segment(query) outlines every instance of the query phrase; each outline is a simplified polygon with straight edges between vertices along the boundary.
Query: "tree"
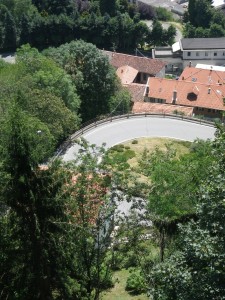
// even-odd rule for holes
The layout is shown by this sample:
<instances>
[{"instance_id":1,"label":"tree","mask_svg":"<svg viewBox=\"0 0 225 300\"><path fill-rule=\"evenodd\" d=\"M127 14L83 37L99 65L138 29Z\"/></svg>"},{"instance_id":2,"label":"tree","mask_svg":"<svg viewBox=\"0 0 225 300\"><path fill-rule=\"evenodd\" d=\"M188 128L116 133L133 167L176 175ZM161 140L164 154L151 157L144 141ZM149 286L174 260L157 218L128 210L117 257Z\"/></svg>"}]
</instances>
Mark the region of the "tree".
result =
<instances>
[{"instance_id":1,"label":"tree","mask_svg":"<svg viewBox=\"0 0 225 300\"><path fill-rule=\"evenodd\" d=\"M112 229L114 209L112 195L110 191L113 177L112 173L108 173L108 167L103 159L99 164L99 157L106 155L103 147L98 148L82 140L80 143L80 150L79 154L69 166L70 171L72 175L71 181L68 185L68 190L70 194L71 223L73 224L73 237L76 242L75 249L74 270L74 274L80 284L79 289L80 299L89 299L98 300L103 290L112 286L110 265L110 261L107 261L108 248L110 240L110 234Z\"/></svg>"},{"instance_id":2,"label":"tree","mask_svg":"<svg viewBox=\"0 0 225 300\"><path fill-rule=\"evenodd\" d=\"M4 5L0 5L0 15L3 28L2 34L3 32L2 39L2 48L5 50L15 50L16 46L16 40L17 38L16 33L16 29L15 22L12 15Z\"/></svg>"},{"instance_id":3,"label":"tree","mask_svg":"<svg viewBox=\"0 0 225 300\"><path fill-rule=\"evenodd\" d=\"M63 45L58 48L51 48L45 51L45 55L54 59L57 64L65 69L66 73L70 74L76 87L78 95L80 96L81 102L80 112L83 121L89 120L98 116L109 112L109 105L110 97L114 94L116 86L116 73L110 65L107 57L93 45L80 40L78 41Z\"/></svg>"},{"instance_id":4,"label":"tree","mask_svg":"<svg viewBox=\"0 0 225 300\"><path fill-rule=\"evenodd\" d=\"M110 2L106 0L99 0L100 10L102 15L107 14L113 17L114 15L115 17L116 11L116 0L111 0Z\"/></svg>"},{"instance_id":5,"label":"tree","mask_svg":"<svg viewBox=\"0 0 225 300\"><path fill-rule=\"evenodd\" d=\"M172 25L170 25L167 30L165 28L164 33L164 42L166 45L170 45L171 46L175 41L176 32L176 28Z\"/></svg>"},{"instance_id":6,"label":"tree","mask_svg":"<svg viewBox=\"0 0 225 300\"><path fill-rule=\"evenodd\" d=\"M1 85L0 89L1 109L6 113L11 101L20 95L20 100L18 103L23 110L34 117L38 118L42 123L46 125L54 138L57 145L70 134L75 131L78 127L80 119L78 115L78 110L80 101L75 88L69 75L62 69L58 67L55 63L39 53L37 49L31 48L28 46L24 46L17 51L16 64L6 64L1 70L0 79Z\"/></svg>"},{"instance_id":7,"label":"tree","mask_svg":"<svg viewBox=\"0 0 225 300\"><path fill-rule=\"evenodd\" d=\"M158 20L154 20L153 22L152 29L149 36L149 40L151 45L157 46L162 44L163 42L163 29L162 25Z\"/></svg>"},{"instance_id":8,"label":"tree","mask_svg":"<svg viewBox=\"0 0 225 300\"><path fill-rule=\"evenodd\" d=\"M211 1L205 0L190 0L188 7L188 19L191 24L195 27L199 27L208 28L211 21L213 15L213 11L211 7Z\"/></svg>"},{"instance_id":9,"label":"tree","mask_svg":"<svg viewBox=\"0 0 225 300\"><path fill-rule=\"evenodd\" d=\"M224 250L225 240L223 219L225 214L224 205L224 195L225 173L224 164L225 160L224 155L225 135L224 130L221 126L217 131L216 137L212 144L212 153L216 159L210 164L209 171L204 182L203 181L199 188L197 210L197 220L193 221L186 225L181 227L180 240L177 251L162 264L156 265L150 272L149 280L150 284L150 291L154 299L223 299L225 296L225 291L223 281L224 275L224 269L223 265L224 259Z\"/></svg>"},{"instance_id":10,"label":"tree","mask_svg":"<svg viewBox=\"0 0 225 300\"><path fill-rule=\"evenodd\" d=\"M145 152L139 167L144 170L144 174L150 177L150 191L148 197L148 209L151 219L159 232L159 239L161 262L164 258L165 240L165 235L173 235L176 231L177 222L187 222L187 220L195 214L196 195L199 185L206 175L208 170L207 167L212 160L210 153L210 144L198 141L194 144L192 153L180 156L178 160L176 153L168 144L166 152L156 149L150 156Z\"/></svg>"},{"instance_id":11,"label":"tree","mask_svg":"<svg viewBox=\"0 0 225 300\"><path fill-rule=\"evenodd\" d=\"M223 26L215 23L214 23L212 24L211 25L209 31L210 37L223 37L225 35L225 31L223 27L221 27Z\"/></svg>"},{"instance_id":12,"label":"tree","mask_svg":"<svg viewBox=\"0 0 225 300\"><path fill-rule=\"evenodd\" d=\"M99 156L104 154L103 148L98 149L84 142L75 161L69 164L63 163L56 159L49 161L48 165L41 166L50 142L46 143L36 130L39 123L35 124L33 119L21 110L16 102L9 111L5 120L1 121L0 142L1 163L0 168L0 184L1 188L0 203L1 210L0 219L1 228L0 235L0 244L1 248L0 257L0 290L2 299L36 299L41 300L66 299L70 300L75 299L99 299L101 291L112 286L111 278L110 265L106 260L113 217L114 208L110 192L112 175L107 172L107 167L103 162L99 164Z\"/></svg>"},{"instance_id":13,"label":"tree","mask_svg":"<svg viewBox=\"0 0 225 300\"><path fill-rule=\"evenodd\" d=\"M61 173L59 165L54 163L46 170L41 170L38 165L42 160L47 144L38 135L33 123L25 113L21 111L17 104L14 104L8 114L6 120L2 122L0 139L1 163L1 178L0 182L1 188L1 204L8 209L0 216L1 225L5 225L1 230L1 254L0 258L1 280L0 284L1 296L5 299L53 299L53 293L59 294L60 299L70 299L67 293L72 255L65 246L70 241L65 224L67 217L65 213L65 202L63 197L63 186L66 181L66 176ZM38 143L34 142L38 138Z\"/></svg>"}]
</instances>

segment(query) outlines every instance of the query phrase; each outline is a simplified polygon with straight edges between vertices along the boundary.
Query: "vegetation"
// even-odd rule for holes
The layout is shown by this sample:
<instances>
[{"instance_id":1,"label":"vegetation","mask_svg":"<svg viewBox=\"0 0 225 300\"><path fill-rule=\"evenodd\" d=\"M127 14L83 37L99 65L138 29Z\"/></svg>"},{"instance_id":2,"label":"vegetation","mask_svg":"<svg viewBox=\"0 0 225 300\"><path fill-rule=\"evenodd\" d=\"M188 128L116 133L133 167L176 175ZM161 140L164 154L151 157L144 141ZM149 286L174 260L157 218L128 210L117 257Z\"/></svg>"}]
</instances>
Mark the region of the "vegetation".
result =
<instances>
[{"instance_id":1,"label":"vegetation","mask_svg":"<svg viewBox=\"0 0 225 300\"><path fill-rule=\"evenodd\" d=\"M225 17L222 11L216 9L212 7L212 0L189 0L188 10L184 17L185 26L184 29L184 37L191 38L217 37L221 37L225 36Z\"/></svg>"},{"instance_id":2,"label":"vegetation","mask_svg":"<svg viewBox=\"0 0 225 300\"><path fill-rule=\"evenodd\" d=\"M80 40L81 41L72 42L68 44L65 44L57 48L50 48L44 51L45 55L53 60L70 75L78 93L81 99L80 112L83 121L87 121L100 115L104 115L118 109L123 109L125 113L130 110L130 95L124 91L116 76L115 71L111 65L110 65L107 57L93 45Z\"/></svg>"},{"instance_id":3,"label":"vegetation","mask_svg":"<svg viewBox=\"0 0 225 300\"><path fill-rule=\"evenodd\" d=\"M188 299L192 298L199 299L223 299L225 294L223 282L224 274L224 270L222 261L224 260L224 223L223 225L224 212L224 153L220 151L224 148L224 131L221 127L217 133L217 138L213 144L212 153L215 158L214 162L210 165L206 180L202 183L196 196L198 201L196 214L198 218L190 221L186 226L180 226L180 232L178 244L175 252L166 259L164 263L158 264L149 272L150 291L154 299Z\"/></svg>"},{"instance_id":4,"label":"vegetation","mask_svg":"<svg viewBox=\"0 0 225 300\"><path fill-rule=\"evenodd\" d=\"M104 48L109 50L126 51L131 51L140 45L144 45L148 40L149 29L139 18L152 19L157 18L157 14L152 7L146 5L141 3L137 5L131 4L126 0L110 1L110 6L108 1L102 0L93 1L69 0L64 1L62 6L62 1L56 0L52 3L51 1L47 0L42 1L38 0L9 0L1 0L0 13L2 22L0 24L0 51L14 50L22 45L29 43L33 47L40 49L44 49L50 47L55 47L78 39L82 39L97 46L99 48ZM168 19L169 16L163 11L158 11L159 18Z\"/></svg>"},{"instance_id":5,"label":"vegetation","mask_svg":"<svg viewBox=\"0 0 225 300\"><path fill-rule=\"evenodd\" d=\"M90 148L84 143L83 151L73 163L66 165L56 159L43 168L40 163L51 145L41 139L36 143L36 129L29 116L20 109L19 105L15 102L10 108L5 119L1 124L0 140L1 162L1 178L0 182L1 190L0 205L1 209L0 220L1 225L0 238L1 253L0 258L0 287L2 299L99 299L100 292L112 285L110 269L106 260L107 244L110 230L105 230L110 223L111 211L110 198L107 192L111 185L111 176L100 174L96 168L98 157L102 154L102 150ZM106 166L98 165L100 169L107 171Z\"/></svg>"}]
</instances>

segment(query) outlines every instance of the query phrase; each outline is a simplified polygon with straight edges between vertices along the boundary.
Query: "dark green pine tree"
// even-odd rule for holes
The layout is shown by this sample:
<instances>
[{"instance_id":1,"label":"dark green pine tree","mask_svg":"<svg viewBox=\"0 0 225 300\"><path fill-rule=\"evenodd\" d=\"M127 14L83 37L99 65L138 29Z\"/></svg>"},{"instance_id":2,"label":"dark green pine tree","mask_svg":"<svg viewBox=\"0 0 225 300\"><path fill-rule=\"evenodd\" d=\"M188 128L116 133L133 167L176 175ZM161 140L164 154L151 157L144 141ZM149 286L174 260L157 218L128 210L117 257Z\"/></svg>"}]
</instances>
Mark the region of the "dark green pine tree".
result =
<instances>
[{"instance_id":1,"label":"dark green pine tree","mask_svg":"<svg viewBox=\"0 0 225 300\"><path fill-rule=\"evenodd\" d=\"M102 15L106 14L106 13L110 15L111 16L115 16L116 12L116 0L100 0L99 2L100 6L100 10Z\"/></svg>"},{"instance_id":2,"label":"dark green pine tree","mask_svg":"<svg viewBox=\"0 0 225 300\"><path fill-rule=\"evenodd\" d=\"M11 13L7 10L4 17L4 33L3 48L6 50L15 50L16 48L17 35L16 34L16 25L13 17Z\"/></svg>"},{"instance_id":3,"label":"dark green pine tree","mask_svg":"<svg viewBox=\"0 0 225 300\"><path fill-rule=\"evenodd\" d=\"M20 45L26 44L28 43L30 44L31 42L30 37L31 23L27 15L24 14L21 18L20 27L21 25L20 41Z\"/></svg>"},{"instance_id":4,"label":"dark green pine tree","mask_svg":"<svg viewBox=\"0 0 225 300\"><path fill-rule=\"evenodd\" d=\"M69 275L73 257L68 237L67 216L64 212L65 205L64 190L66 179L65 174L57 161L44 170L39 167L40 157L35 148L35 141L38 137L36 129L30 125L31 121L16 105L11 110L6 122L1 126L0 137L0 155L1 159L0 170L0 185L1 191L0 202L1 206L0 223L1 227L0 234L0 294L2 299L50 300L55 299L77 299L72 290L68 292L71 282Z\"/></svg>"},{"instance_id":5,"label":"dark green pine tree","mask_svg":"<svg viewBox=\"0 0 225 300\"><path fill-rule=\"evenodd\" d=\"M196 0L189 0L188 7L188 19L191 24L195 26L195 8Z\"/></svg>"}]
</instances>

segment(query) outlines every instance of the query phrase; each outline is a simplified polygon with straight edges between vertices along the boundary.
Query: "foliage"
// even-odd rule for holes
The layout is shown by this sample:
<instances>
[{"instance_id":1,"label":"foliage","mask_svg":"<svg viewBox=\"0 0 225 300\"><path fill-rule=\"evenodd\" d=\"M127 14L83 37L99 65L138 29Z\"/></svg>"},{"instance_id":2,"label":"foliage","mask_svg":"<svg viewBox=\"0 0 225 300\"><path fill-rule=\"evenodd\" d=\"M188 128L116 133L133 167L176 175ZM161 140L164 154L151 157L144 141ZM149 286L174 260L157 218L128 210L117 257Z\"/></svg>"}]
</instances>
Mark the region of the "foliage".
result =
<instances>
[{"instance_id":1,"label":"foliage","mask_svg":"<svg viewBox=\"0 0 225 300\"><path fill-rule=\"evenodd\" d=\"M110 65L106 56L93 45L80 40L78 41L63 45L58 48L51 48L45 51L45 55L52 58L60 66L71 76L81 100L81 104L80 111L83 121L86 121L95 117L109 112L110 106L110 99L116 90L116 73Z\"/></svg>"},{"instance_id":2,"label":"foliage","mask_svg":"<svg viewBox=\"0 0 225 300\"><path fill-rule=\"evenodd\" d=\"M3 48L8 51L9 50L14 50L16 46L16 27L15 22L10 12L7 8L7 7L1 4L0 5L0 21L1 19L0 28L0 49Z\"/></svg>"},{"instance_id":3,"label":"foliage","mask_svg":"<svg viewBox=\"0 0 225 300\"><path fill-rule=\"evenodd\" d=\"M31 116L38 119L43 126L47 127L51 135L50 140L54 139L56 146L71 133L77 129L79 123L78 110L80 101L75 88L69 75L63 70L56 66L54 62L43 56L36 49L25 46L18 50L17 60L15 64L3 64L0 73L0 80L1 84L0 89L0 103L1 111L6 113L11 102L16 98L19 106Z\"/></svg>"},{"instance_id":4,"label":"foliage","mask_svg":"<svg viewBox=\"0 0 225 300\"><path fill-rule=\"evenodd\" d=\"M101 291L112 286L111 271L105 258L108 250L109 236L111 229L113 206L108 192L111 185L111 176L107 175L107 167L98 163L99 155L103 155L103 149L97 149L93 146L89 147L87 143L84 143L77 160L69 165L56 160L49 162L48 166L42 167L39 164L46 155L50 143L41 138L36 142L35 122L15 103L6 116L5 122L1 124L0 146L1 160L0 168L1 178L0 182L1 190L0 205L1 209L0 220L1 227L0 236L1 253L0 258L0 287L2 299L98 299ZM100 173L101 168L106 173Z\"/></svg>"},{"instance_id":5,"label":"foliage","mask_svg":"<svg viewBox=\"0 0 225 300\"><path fill-rule=\"evenodd\" d=\"M189 38L193 38L193 37L197 38L212 37L221 37L225 35L224 27L225 21L225 16L221 11L216 9L212 7L211 1L207 0L201 1L203 0L190 0L188 7L188 13L185 14L184 19L185 23L184 32L184 37Z\"/></svg>"},{"instance_id":6,"label":"foliage","mask_svg":"<svg viewBox=\"0 0 225 300\"><path fill-rule=\"evenodd\" d=\"M212 144L212 152L216 159L210 165L208 173L205 180L199 187L197 210L198 219L184 226L180 226L180 240L179 247L176 252L163 263L155 266L149 273L150 291L154 299L224 299L225 293L223 281L224 275L223 260L224 262L224 226L223 221L225 212L224 207L224 146L225 136L223 128L219 128L215 140Z\"/></svg>"},{"instance_id":7,"label":"foliage","mask_svg":"<svg viewBox=\"0 0 225 300\"><path fill-rule=\"evenodd\" d=\"M141 275L140 271L131 271L131 273L128 278L126 283L126 287L125 289L131 294L135 295L143 293L146 291L146 284L142 274Z\"/></svg>"},{"instance_id":8,"label":"foliage","mask_svg":"<svg viewBox=\"0 0 225 300\"><path fill-rule=\"evenodd\" d=\"M154 20L153 23L152 28L150 32L148 37L150 46L151 45L157 46L161 45L162 46L168 45L172 45L174 43L174 39L176 35L176 28L172 25L169 26L168 29L163 29L163 27L161 23L157 20Z\"/></svg>"},{"instance_id":9,"label":"foliage","mask_svg":"<svg viewBox=\"0 0 225 300\"><path fill-rule=\"evenodd\" d=\"M117 46L118 49L124 49L126 50L135 48L135 40L130 38L133 34L133 30L134 26L139 24L139 19L136 5L128 3L127 0L110 1L100 0L96 1L80 0L73 1L69 0L62 1L56 0L52 1L30 0L2 0L0 12L2 21L0 24L0 49L4 51L9 50L15 50L16 47L28 43L34 47L41 49L51 46L55 47L70 41L81 38L96 45L101 48L112 49L117 34L111 34L117 31L118 24L122 24L119 30L120 40Z\"/></svg>"},{"instance_id":10,"label":"foliage","mask_svg":"<svg viewBox=\"0 0 225 300\"><path fill-rule=\"evenodd\" d=\"M156 18L156 12L154 7L145 3L141 2L138 2L138 11L140 15L141 19L148 20L152 20Z\"/></svg>"},{"instance_id":11,"label":"foliage","mask_svg":"<svg viewBox=\"0 0 225 300\"><path fill-rule=\"evenodd\" d=\"M163 21L173 21L173 16L171 12L165 8L162 7L158 7L154 10L156 10L156 15L158 20Z\"/></svg>"},{"instance_id":12,"label":"foliage","mask_svg":"<svg viewBox=\"0 0 225 300\"><path fill-rule=\"evenodd\" d=\"M61 225L67 220L65 213L62 195L62 186L65 181L65 176L62 175L57 164L50 165L48 170L43 171L39 168L38 164L42 159L46 152L47 142L41 140L34 142L36 138L36 132L31 131L30 119L15 104L9 112L8 118L1 128L1 142L0 146L1 156L1 179L0 183L2 192L0 200L2 205L8 208L5 213L1 214L1 253L0 261L1 267L1 280L0 284L1 294L4 299L53 299L52 292L56 290L63 296L67 298L67 290L66 286L70 277L69 273L70 263L68 252L69 248L65 249L64 245L68 237L66 227Z\"/></svg>"}]
</instances>

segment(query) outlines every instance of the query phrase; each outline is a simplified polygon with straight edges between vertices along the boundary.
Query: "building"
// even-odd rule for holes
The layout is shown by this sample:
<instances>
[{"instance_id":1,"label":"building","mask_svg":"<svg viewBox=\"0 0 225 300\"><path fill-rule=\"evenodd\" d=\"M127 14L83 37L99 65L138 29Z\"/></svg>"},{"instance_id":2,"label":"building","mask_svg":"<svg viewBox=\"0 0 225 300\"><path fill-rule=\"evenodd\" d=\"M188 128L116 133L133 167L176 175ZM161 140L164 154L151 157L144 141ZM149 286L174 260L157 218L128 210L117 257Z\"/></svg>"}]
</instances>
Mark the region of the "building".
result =
<instances>
[{"instance_id":1,"label":"building","mask_svg":"<svg viewBox=\"0 0 225 300\"><path fill-rule=\"evenodd\" d=\"M190 64L194 66L199 63L214 65L221 65L225 64L225 37L220 37L218 38L184 38L177 42L172 45L172 52L173 56L180 56L183 61L183 66L184 68Z\"/></svg>"},{"instance_id":2,"label":"building","mask_svg":"<svg viewBox=\"0 0 225 300\"><path fill-rule=\"evenodd\" d=\"M162 113L175 113L196 116L203 116L209 119L213 119L217 118L222 119L225 111L224 101L225 93L225 72L221 71L217 71L210 69L202 69L190 67L186 67L178 80L167 79L163 78L156 78L150 77L146 86L143 101L135 102L133 108L133 112L154 112L159 111Z\"/></svg>"},{"instance_id":3,"label":"building","mask_svg":"<svg viewBox=\"0 0 225 300\"><path fill-rule=\"evenodd\" d=\"M171 73L176 74L182 71L186 67L190 65L195 66L198 64L205 64L210 65L221 66L225 65L225 37L221 37L219 38L184 38L173 44L172 47L156 47L152 51L152 57L156 59L163 60L166 64L166 73Z\"/></svg>"},{"instance_id":4,"label":"building","mask_svg":"<svg viewBox=\"0 0 225 300\"><path fill-rule=\"evenodd\" d=\"M122 83L125 84L137 83L140 84L146 84L149 77L158 77L163 78L165 75L165 67L166 63L161 60L144 57L136 56L103 50L104 54L108 56L110 64L116 68L118 77L120 78Z\"/></svg>"}]
</instances>

